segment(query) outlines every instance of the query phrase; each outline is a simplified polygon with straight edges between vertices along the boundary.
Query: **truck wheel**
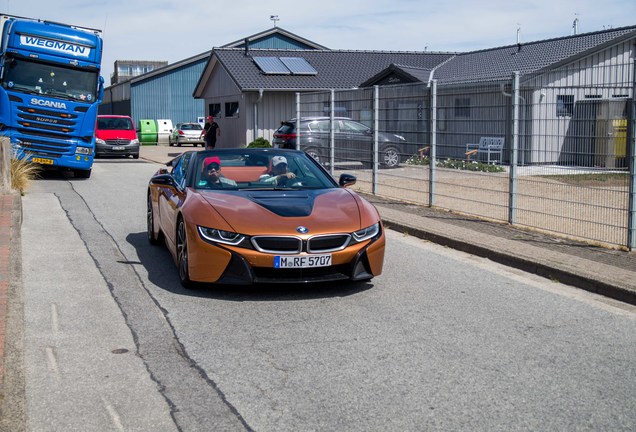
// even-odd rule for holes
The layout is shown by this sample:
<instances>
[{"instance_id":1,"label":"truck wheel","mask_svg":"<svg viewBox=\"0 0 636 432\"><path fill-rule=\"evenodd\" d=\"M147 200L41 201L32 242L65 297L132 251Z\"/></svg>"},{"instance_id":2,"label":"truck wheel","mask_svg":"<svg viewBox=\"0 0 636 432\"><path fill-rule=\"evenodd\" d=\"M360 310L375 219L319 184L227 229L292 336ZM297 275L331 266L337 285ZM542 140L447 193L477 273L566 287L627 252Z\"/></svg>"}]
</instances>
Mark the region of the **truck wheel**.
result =
<instances>
[{"instance_id":1,"label":"truck wheel","mask_svg":"<svg viewBox=\"0 0 636 432\"><path fill-rule=\"evenodd\" d=\"M91 174L91 169L87 170L73 170L74 176L76 178L86 179L90 178Z\"/></svg>"}]
</instances>

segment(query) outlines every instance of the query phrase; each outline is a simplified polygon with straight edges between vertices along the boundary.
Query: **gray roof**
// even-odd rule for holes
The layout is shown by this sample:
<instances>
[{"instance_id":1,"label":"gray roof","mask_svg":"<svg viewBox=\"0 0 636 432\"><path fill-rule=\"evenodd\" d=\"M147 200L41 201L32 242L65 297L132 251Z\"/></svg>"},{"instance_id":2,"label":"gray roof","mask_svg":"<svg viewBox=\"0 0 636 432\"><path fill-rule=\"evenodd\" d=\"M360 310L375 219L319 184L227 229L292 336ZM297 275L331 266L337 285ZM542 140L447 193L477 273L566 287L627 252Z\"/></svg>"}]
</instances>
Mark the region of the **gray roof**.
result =
<instances>
[{"instance_id":1,"label":"gray roof","mask_svg":"<svg viewBox=\"0 0 636 432\"><path fill-rule=\"evenodd\" d=\"M237 48L244 47L245 40L252 42L269 37L285 37L299 43L307 46L307 49L330 49L286 30L280 27L274 27L267 30L260 32L239 40L223 45L222 48Z\"/></svg>"},{"instance_id":2,"label":"gray roof","mask_svg":"<svg viewBox=\"0 0 636 432\"><path fill-rule=\"evenodd\" d=\"M213 56L227 71L242 91L267 90L302 90L355 88L370 77L376 75L392 64L404 64L417 69L432 69L453 57L453 53L364 51L320 50L272 50L250 49L247 55L243 49L232 49L218 48L213 50ZM289 57L302 57L317 71L316 75L264 75L253 60L254 56Z\"/></svg>"},{"instance_id":3,"label":"gray roof","mask_svg":"<svg viewBox=\"0 0 636 432\"><path fill-rule=\"evenodd\" d=\"M608 46L636 37L636 26L607 30L463 53L407 52L339 50L276 50L250 49L247 54L241 49L217 48L212 51L212 56L216 61L210 62L207 67L214 67L217 61L224 67L242 91L269 90L297 90L344 89L370 85L395 72L411 77L415 81L427 82L433 77L441 84L465 83L489 80L508 79L517 70L523 75L539 72L548 67L553 68L576 60ZM287 57L303 57L316 69L317 74L312 76L300 75L265 75L251 59L256 56Z\"/></svg>"},{"instance_id":4,"label":"gray roof","mask_svg":"<svg viewBox=\"0 0 636 432\"><path fill-rule=\"evenodd\" d=\"M631 26L558 38L465 53L460 54L436 70L433 77L441 84L469 82L509 78L516 70L525 75L538 72L549 67L553 68L569 63L586 56L593 52L618 43L628 39L636 37L636 26Z\"/></svg>"}]
</instances>

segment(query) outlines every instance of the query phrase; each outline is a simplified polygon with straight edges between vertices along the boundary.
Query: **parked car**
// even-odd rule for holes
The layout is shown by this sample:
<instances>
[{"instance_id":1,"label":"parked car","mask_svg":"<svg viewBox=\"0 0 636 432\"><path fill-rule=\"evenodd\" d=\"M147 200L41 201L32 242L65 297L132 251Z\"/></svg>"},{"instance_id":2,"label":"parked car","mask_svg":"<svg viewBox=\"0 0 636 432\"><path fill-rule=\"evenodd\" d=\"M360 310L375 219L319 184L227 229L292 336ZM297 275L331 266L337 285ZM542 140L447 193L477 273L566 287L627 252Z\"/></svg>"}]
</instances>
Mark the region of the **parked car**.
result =
<instances>
[{"instance_id":1,"label":"parked car","mask_svg":"<svg viewBox=\"0 0 636 432\"><path fill-rule=\"evenodd\" d=\"M171 134L169 136L169 146L175 145L179 147L183 144L191 144L195 147L200 144L204 146L204 141L201 136L203 129L199 123L192 122L190 123L179 123L171 130Z\"/></svg>"},{"instance_id":2,"label":"parked car","mask_svg":"<svg viewBox=\"0 0 636 432\"><path fill-rule=\"evenodd\" d=\"M356 183L354 175L342 174L338 182L316 161L303 152L268 148L236 148L185 152L167 164L170 168L162 168L150 179L147 194L147 234L150 244L158 244L163 239L177 266L181 283L187 287L196 282L229 284L321 282L343 280L366 281L381 274L384 261L385 235L379 213L373 205L347 187Z\"/></svg>"},{"instance_id":3,"label":"parked car","mask_svg":"<svg viewBox=\"0 0 636 432\"><path fill-rule=\"evenodd\" d=\"M131 117L119 115L98 115L96 124L95 135L95 143L96 141L95 154L96 157L105 156L131 156L135 159L139 158L139 151L140 149L138 137Z\"/></svg>"},{"instance_id":4,"label":"parked car","mask_svg":"<svg viewBox=\"0 0 636 432\"><path fill-rule=\"evenodd\" d=\"M370 167L373 161L373 149L374 133L372 129L361 123L345 117L334 117L335 158L342 162L361 162L365 167ZM330 131L330 117L304 117L300 119L301 148L323 164L329 155ZM397 167L405 157L405 147L406 141L403 136L378 132L379 152L378 161L382 167ZM273 135L272 146L276 148L296 148L296 119L291 119L283 122Z\"/></svg>"}]
</instances>

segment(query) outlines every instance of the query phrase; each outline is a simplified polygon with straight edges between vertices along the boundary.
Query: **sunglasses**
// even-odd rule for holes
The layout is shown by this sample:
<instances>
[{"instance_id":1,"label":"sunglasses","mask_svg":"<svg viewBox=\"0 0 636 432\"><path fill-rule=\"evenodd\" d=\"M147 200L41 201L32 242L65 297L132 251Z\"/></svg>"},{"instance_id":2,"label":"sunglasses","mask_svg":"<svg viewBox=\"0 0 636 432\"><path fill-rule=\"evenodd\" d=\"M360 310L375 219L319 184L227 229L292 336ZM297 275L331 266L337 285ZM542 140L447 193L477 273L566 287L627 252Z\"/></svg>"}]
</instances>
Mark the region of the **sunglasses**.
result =
<instances>
[{"instance_id":1,"label":"sunglasses","mask_svg":"<svg viewBox=\"0 0 636 432\"><path fill-rule=\"evenodd\" d=\"M212 163L207 166L207 170L210 171L213 169L217 171L220 169L220 165L216 163Z\"/></svg>"}]
</instances>

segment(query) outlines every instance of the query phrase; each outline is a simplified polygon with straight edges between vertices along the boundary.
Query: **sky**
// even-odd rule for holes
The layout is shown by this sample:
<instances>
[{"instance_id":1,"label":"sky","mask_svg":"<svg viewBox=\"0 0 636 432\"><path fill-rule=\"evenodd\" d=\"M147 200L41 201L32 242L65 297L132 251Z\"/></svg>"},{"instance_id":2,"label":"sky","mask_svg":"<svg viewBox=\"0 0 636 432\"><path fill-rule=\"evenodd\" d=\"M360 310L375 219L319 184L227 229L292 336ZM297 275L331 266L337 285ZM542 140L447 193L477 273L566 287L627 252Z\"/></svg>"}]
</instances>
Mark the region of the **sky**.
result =
<instances>
[{"instance_id":1,"label":"sky","mask_svg":"<svg viewBox=\"0 0 636 432\"><path fill-rule=\"evenodd\" d=\"M613 28L636 25L636 0L448 0L329 0L316 1L244 0L227 1L205 0L110 0L106 2L90 0L0 0L0 13L54 21L102 30L104 44L102 75L109 86L115 60L167 61L171 64L272 28L276 26L330 49L353 50L464 52L517 44L517 37L522 43L573 35L573 22L578 19L578 34Z\"/></svg>"}]
</instances>

